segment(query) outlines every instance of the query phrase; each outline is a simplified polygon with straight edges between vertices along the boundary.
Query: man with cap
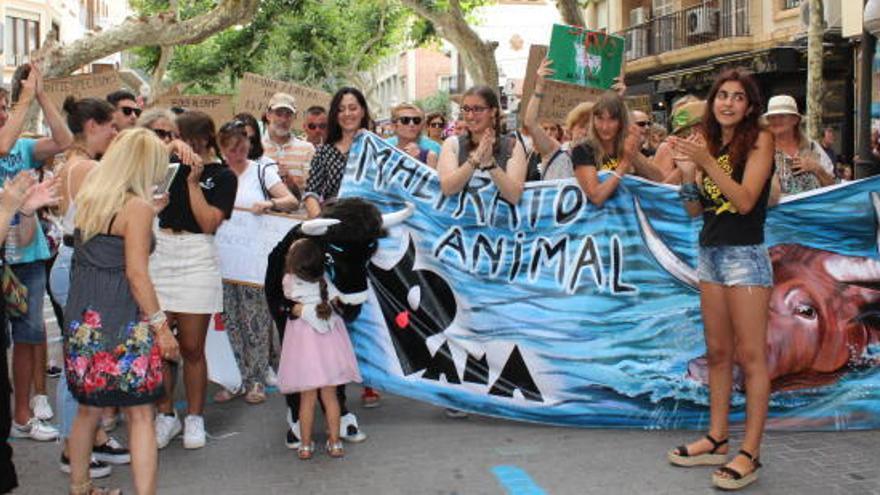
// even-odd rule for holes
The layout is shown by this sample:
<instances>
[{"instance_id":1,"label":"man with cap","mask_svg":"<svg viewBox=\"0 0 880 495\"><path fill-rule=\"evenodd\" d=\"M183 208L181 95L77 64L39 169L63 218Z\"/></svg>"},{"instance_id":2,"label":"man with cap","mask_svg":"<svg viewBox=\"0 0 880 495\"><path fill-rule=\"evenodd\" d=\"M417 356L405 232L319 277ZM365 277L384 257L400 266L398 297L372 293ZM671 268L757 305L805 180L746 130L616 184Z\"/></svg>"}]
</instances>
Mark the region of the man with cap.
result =
<instances>
[{"instance_id":1,"label":"man with cap","mask_svg":"<svg viewBox=\"0 0 880 495\"><path fill-rule=\"evenodd\" d=\"M291 129L296 113L295 98L291 95L279 92L273 95L269 102L266 117L268 121L266 136L263 141L264 154L278 164L279 174L293 193L299 198L308 178L310 162L315 151L315 147L309 142L298 138L292 134Z\"/></svg>"},{"instance_id":2,"label":"man with cap","mask_svg":"<svg viewBox=\"0 0 880 495\"><path fill-rule=\"evenodd\" d=\"M799 112L795 99L788 95L777 95L769 99L767 112L763 116L768 124L768 130L773 134L775 143L775 169L771 191L771 203L775 203L782 196L803 192L834 184L834 165L820 145L807 137L801 128L802 117Z\"/></svg>"}]
</instances>

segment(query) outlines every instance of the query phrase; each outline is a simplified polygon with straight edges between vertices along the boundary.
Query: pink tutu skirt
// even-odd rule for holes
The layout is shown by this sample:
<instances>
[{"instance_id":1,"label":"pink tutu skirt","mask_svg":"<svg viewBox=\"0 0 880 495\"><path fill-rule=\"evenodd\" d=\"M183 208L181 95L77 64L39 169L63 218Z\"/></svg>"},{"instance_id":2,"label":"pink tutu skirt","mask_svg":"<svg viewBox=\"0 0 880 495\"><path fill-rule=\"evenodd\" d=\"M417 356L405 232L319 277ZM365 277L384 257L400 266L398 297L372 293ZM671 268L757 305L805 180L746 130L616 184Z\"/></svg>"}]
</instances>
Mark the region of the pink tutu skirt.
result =
<instances>
[{"instance_id":1,"label":"pink tutu skirt","mask_svg":"<svg viewBox=\"0 0 880 495\"><path fill-rule=\"evenodd\" d=\"M286 324L278 372L278 386L280 391L286 394L362 381L355 355L344 322L334 314L331 330L323 334L316 331L303 319L288 320Z\"/></svg>"}]
</instances>

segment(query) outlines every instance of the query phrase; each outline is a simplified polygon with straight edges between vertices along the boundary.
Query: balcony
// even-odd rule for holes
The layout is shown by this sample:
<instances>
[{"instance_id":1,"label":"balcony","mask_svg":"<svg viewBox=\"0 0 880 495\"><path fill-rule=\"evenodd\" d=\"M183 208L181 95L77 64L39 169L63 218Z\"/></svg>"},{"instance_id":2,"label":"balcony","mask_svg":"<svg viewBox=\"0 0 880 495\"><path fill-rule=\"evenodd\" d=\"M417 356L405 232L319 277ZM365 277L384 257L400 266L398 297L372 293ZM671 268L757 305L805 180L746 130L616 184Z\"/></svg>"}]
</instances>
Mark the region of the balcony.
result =
<instances>
[{"instance_id":1,"label":"balcony","mask_svg":"<svg viewBox=\"0 0 880 495\"><path fill-rule=\"evenodd\" d=\"M666 15L655 17L630 27L618 34L626 38L626 60L630 61L671 51L701 45L728 38L750 36L749 21L749 0L705 0L701 3Z\"/></svg>"}]
</instances>

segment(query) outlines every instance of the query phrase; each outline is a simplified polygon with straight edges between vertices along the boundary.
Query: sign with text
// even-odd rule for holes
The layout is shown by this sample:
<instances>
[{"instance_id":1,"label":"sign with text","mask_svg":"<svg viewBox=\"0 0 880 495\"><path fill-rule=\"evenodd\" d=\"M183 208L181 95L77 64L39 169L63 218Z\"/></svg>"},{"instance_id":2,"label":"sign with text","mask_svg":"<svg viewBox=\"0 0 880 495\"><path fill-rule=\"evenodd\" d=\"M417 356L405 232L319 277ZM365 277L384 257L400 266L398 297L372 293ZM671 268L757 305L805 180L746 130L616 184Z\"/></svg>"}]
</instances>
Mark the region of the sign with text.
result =
<instances>
[{"instance_id":1,"label":"sign with text","mask_svg":"<svg viewBox=\"0 0 880 495\"><path fill-rule=\"evenodd\" d=\"M106 71L92 74L86 74L54 79L48 79L44 81L44 90L56 106L60 110L66 97L70 95L77 99L91 97L104 100L108 94L121 89L125 87L117 71Z\"/></svg>"},{"instance_id":2,"label":"sign with text","mask_svg":"<svg viewBox=\"0 0 880 495\"><path fill-rule=\"evenodd\" d=\"M331 94L290 82L274 80L257 74L245 73L242 78L239 85L239 92L235 107L236 112L249 112L259 119L262 114L268 109L268 102L275 93L282 92L292 95L296 100L297 113L292 126L295 130L301 129L304 118L305 112L309 107L318 105L328 109L331 98Z\"/></svg>"},{"instance_id":3,"label":"sign with text","mask_svg":"<svg viewBox=\"0 0 880 495\"><path fill-rule=\"evenodd\" d=\"M233 119L233 104L231 95L171 95L165 94L156 101L155 105L163 107L179 107L189 110L195 110L203 112L209 115L213 120L216 128Z\"/></svg>"},{"instance_id":4,"label":"sign with text","mask_svg":"<svg viewBox=\"0 0 880 495\"><path fill-rule=\"evenodd\" d=\"M578 27L555 24L552 32L549 53L549 57L553 62L555 73L550 79L605 90L610 89L621 72L625 42L624 38Z\"/></svg>"},{"instance_id":5,"label":"sign with text","mask_svg":"<svg viewBox=\"0 0 880 495\"><path fill-rule=\"evenodd\" d=\"M236 208L230 219L222 223L215 235L215 242L220 262L221 275L223 280L251 285L262 286L265 278L268 256L278 243L301 219L291 215L270 214L256 215L246 210Z\"/></svg>"},{"instance_id":6,"label":"sign with text","mask_svg":"<svg viewBox=\"0 0 880 495\"><path fill-rule=\"evenodd\" d=\"M540 103L538 118L564 124L567 114L576 106L585 101L595 101L603 91L598 89L560 82L552 80L546 80L544 88L544 96ZM520 116L524 115L526 107L533 93L536 80L536 71L548 50L547 46L539 45L531 45L523 88L523 98Z\"/></svg>"}]
</instances>

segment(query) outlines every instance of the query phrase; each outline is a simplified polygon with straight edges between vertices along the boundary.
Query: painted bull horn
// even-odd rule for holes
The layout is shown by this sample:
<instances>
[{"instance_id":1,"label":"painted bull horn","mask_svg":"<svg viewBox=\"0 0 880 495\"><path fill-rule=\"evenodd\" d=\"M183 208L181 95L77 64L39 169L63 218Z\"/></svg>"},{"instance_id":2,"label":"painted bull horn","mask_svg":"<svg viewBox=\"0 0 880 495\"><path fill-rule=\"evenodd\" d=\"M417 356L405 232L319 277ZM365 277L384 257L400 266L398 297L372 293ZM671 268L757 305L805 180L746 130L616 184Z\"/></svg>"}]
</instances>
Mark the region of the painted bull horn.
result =
<instances>
[{"instance_id":1,"label":"painted bull horn","mask_svg":"<svg viewBox=\"0 0 880 495\"><path fill-rule=\"evenodd\" d=\"M638 198L634 198L636 212L646 246L657 261L663 268L679 281L695 289L698 287L698 277L695 269L689 266L686 262L682 260L664 244L662 240L650 224L640 205Z\"/></svg>"},{"instance_id":2,"label":"painted bull horn","mask_svg":"<svg viewBox=\"0 0 880 495\"><path fill-rule=\"evenodd\" d=\"M855 283L876 282L880 281L880 263L875 260L864 258L855 259L848 257L839 257L835 256L827 259L824 264L825 268L832 277L837 280L844 283ZM871 192L870 194L878 224L877 229L877 238L878 250L880 250L880 195L876 192Z\"/></svg>"},{"instance_id":3,"label":"painted bull horn","mask_svg":"<svg viewBox=\"0 0 880 495\"><path fill-rule=\"evenodd\" d=\"M401 223L413 214L414 210L414 205L407 201L405 208L391 213L382 214L383 226L385 228L391 227Z\"/></svg>"},{"instance_id":4,"label":"painted bull horn","mask_svg":"<svg viewBox=\"0 0 880 495\"><path fill-rule=\"evenodd\" d=\"M301 227L302 233L312 236L320 236L325 235L329 227L340 223L341 220L329 218L316 218L302 222Z\"/></svg>"}]
</instances>

